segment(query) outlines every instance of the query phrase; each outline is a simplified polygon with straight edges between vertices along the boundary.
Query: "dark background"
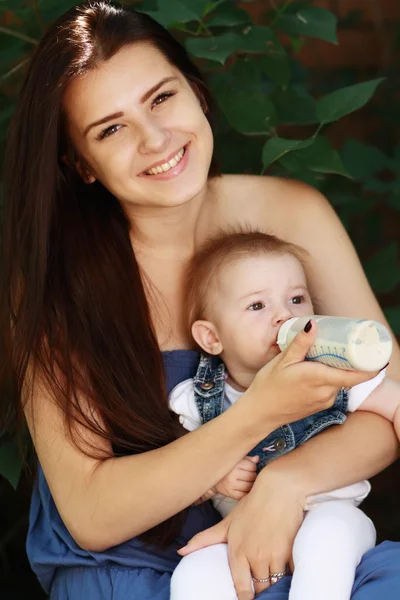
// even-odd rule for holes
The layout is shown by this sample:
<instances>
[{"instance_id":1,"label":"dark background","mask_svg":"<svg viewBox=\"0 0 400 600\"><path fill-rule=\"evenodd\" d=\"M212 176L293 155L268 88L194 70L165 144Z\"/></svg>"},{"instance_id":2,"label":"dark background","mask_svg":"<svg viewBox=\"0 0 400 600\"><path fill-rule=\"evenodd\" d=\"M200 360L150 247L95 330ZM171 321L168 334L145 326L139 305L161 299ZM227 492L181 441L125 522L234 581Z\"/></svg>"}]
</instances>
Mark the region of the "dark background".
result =
<instances>
[{"instance_id":1,"label":"dark background","mask_svg":"<svg viewBox=\"0 0 400 600\"><path fill-rule=\"evenodd\" d=\"M400 153L399 135L400 115L400 3L396 0L326 0L307 3L328 9L338 17L338 46L310 37L298 52L291 51L294 84L305 85L315 97L340 87L383 76L387 78L367 106L330 125L325 134L340 155L344 165L353 176L352 180L310 169L297 172L294 166L276 164L268 172L293 176L305 179L325 193L336 209L354 241L372 285L396 333L400 335L400 281L399 252L400 230ZM28 38L37 38L48 22L74 3L63 0L24 1L6 0L0 3L0 39L2 54L0 73L0 142L4 150L5 133L32 46ZM0 476L0 599L44 598L29 568L24 550L27 525L27 519L32 477L24 472L15 491L6 478ZM362 507L374 521L380 541L384 539L400 540L400 518L399 501L400 461L372 479L373 491ZM229 129L221 118L217 139L225 172L261 172L260 152L264 141ZM269 25L273 12L292 2L267 0L236 2L232 4L249 12L254 22ZM312 133L309 124L282 119L277 132L283 137L306 137ZM15 465L17 461L0 436L0 473L8 475L11 462ZM212 74L214 66L200 60L200 65ZM10 35L8 30L22 34L23 38ZM159 4L165 7L168 0L159 0ZM27 14L29 9L35 17L32 21ZM179 37L183 33L178 29L174 32Z\"/></svg>"}]
</instances>

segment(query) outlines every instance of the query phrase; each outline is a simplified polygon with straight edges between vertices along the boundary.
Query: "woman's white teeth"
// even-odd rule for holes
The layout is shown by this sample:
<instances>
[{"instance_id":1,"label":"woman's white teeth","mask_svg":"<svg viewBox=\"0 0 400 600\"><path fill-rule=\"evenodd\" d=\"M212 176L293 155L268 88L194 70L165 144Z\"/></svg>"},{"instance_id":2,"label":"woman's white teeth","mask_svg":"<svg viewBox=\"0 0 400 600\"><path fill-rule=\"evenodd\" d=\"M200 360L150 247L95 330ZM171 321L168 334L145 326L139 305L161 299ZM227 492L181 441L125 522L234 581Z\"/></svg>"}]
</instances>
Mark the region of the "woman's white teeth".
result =
<instances>
[{"instance_id":1,"label":"woman's white teeth","mask_svg":"<svg viewBox=\"0 0 400 600\"><path fill-rule=\"evenodd\" d=\"M154 175L168 171L170 169L178 164L182 158L184 154L185 150L183 147L172 159L165 163L156 167L151 168L150 170L144 172L148 175Z\"/></svg>"}]
</instances>

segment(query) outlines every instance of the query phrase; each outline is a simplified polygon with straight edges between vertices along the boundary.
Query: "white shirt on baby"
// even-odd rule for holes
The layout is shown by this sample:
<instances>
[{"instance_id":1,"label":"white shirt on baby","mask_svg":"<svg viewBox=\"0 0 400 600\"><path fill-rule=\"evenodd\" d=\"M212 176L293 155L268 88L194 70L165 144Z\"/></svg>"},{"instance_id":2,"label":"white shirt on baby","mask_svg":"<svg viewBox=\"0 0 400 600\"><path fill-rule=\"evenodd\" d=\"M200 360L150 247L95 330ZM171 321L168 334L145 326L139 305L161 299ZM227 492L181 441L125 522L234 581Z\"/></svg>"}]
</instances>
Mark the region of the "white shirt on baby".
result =
<instances>
[{"instance_id":1,"label":"white shirt on baby","mask_svg":"<svg viewBox=\"0 0 400 600\"><path fill-rule=\"evenodd\" d=\"M195 401L193 379L187 379L176 386L172 391L169 398L169 406L172 411L179 415L180 422L188 431L192 431L201 426L201 418ZM332 500L350 500L357 506L364 500L370 491L371 487L368 481L363 481L334 491L309 497L306 511L313 505ZM383 370L374 378L351 388L348 392L348 412L355 412L384 379L387 370ZM225 382L225 391L224 410L226 410L240 398L244 393L233 388L230 384ZM221 503L221 496L213 502L224 517L235 502L227 498L226 508Z\"/></svg>"}]
</instances>

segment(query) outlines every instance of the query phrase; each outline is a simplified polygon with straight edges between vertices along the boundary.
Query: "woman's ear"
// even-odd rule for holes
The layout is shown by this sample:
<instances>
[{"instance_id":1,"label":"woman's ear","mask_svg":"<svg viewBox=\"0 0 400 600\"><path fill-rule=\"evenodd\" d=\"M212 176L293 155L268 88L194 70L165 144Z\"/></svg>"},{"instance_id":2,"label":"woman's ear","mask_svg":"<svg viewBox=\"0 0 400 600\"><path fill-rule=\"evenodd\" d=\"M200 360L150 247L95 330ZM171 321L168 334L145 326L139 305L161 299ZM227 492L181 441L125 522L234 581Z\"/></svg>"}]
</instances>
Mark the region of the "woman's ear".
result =
<instances>
[{"instance_id":1,"label":"woman's ear","mask_svg":"<svg viewBox=\"0 0 400 600\"><path fill-rule=\"evenodd\" d=\"M60 158L70 169L75 169L86 184L90 184L95 182L96 178L91 174L88 166L83 163L80 159L71 159L66 153Z\"/></svg>"},{"instance_id":2,"label":"woman's ear","mask_svg":"<svg viewBox=\"0 0 400 600\"><path fill-rule=\"evenodd\" d=\"M95 183L96 179L91 173L88 166L83 163L80 159L79 159L75 161L75 167L77 171L85 183L88 184Z\"/></svg>"},{"instance_id":3,"label":"woman's ear","mask_svg":"<svg viewBox=\"0 0 400 600\"><path fill-rule=\"evenodd\" d=\"M192 335L197 344L206 352L213 355L218 355L222 353L223 347L219 339L216 327L210 321L198 320L193 323L191 330Z\"/></svg>"}]
</instances>

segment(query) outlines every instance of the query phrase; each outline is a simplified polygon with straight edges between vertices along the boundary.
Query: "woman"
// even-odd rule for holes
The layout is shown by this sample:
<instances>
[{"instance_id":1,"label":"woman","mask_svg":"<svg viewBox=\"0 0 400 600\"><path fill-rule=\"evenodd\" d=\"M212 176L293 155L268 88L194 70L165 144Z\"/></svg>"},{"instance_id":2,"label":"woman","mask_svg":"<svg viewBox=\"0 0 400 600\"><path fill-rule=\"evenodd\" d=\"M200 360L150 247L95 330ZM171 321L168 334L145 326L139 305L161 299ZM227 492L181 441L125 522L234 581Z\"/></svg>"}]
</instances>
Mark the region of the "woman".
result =
<instances>
[{"instance_id":1,"label":"woman","mask_svg":"<svg viewBox=\"0 0 400 600\"><path fill-rule=\"evenodd\" d=\"M353 385L373 375L344 372L302 362L314 335L304 332L290 349L259 372L254 383L230 411L187 436L167 408L167 391L196 372L198 358L184 324L183 274L194 251L215 230L244 222L264 228L309 250L308 277L326 313L366 316L384 320L345 232L330 207L316 191L298 183L269 178L216 176L209 116L210 98L199 74L172 37L148 17L102 1L91 1L72 9L51 27L36 50L12 123L7 153L2 326L5 336L4 381L11 375L16 382L15 396L23 408L39 460L38 480L33 495L27 548L32 567L52 599L167 600L170 577L179 560L177 550L199 532L214 525L199 544L228 540L232 573L239 598L253 598L252 581L285 569L307 496L373 475L396 458L396 440L390 424L373 415L354 415L343 428L325 433L263 471L252 491L223 522L209 505L191 506L270 430L331 405L340 387ZM386 598L396 597L400 579L395 567L400 555L399 546L389 543L371 552L360 566L352 598L366 600L377 590ZM261 598L287 598L288 576L274 586L255 582ZM393 377L400 363L398 349L391 365ZM328 256L326 248L337 247L336 257Z\"/></svg>"}]
</instances>

